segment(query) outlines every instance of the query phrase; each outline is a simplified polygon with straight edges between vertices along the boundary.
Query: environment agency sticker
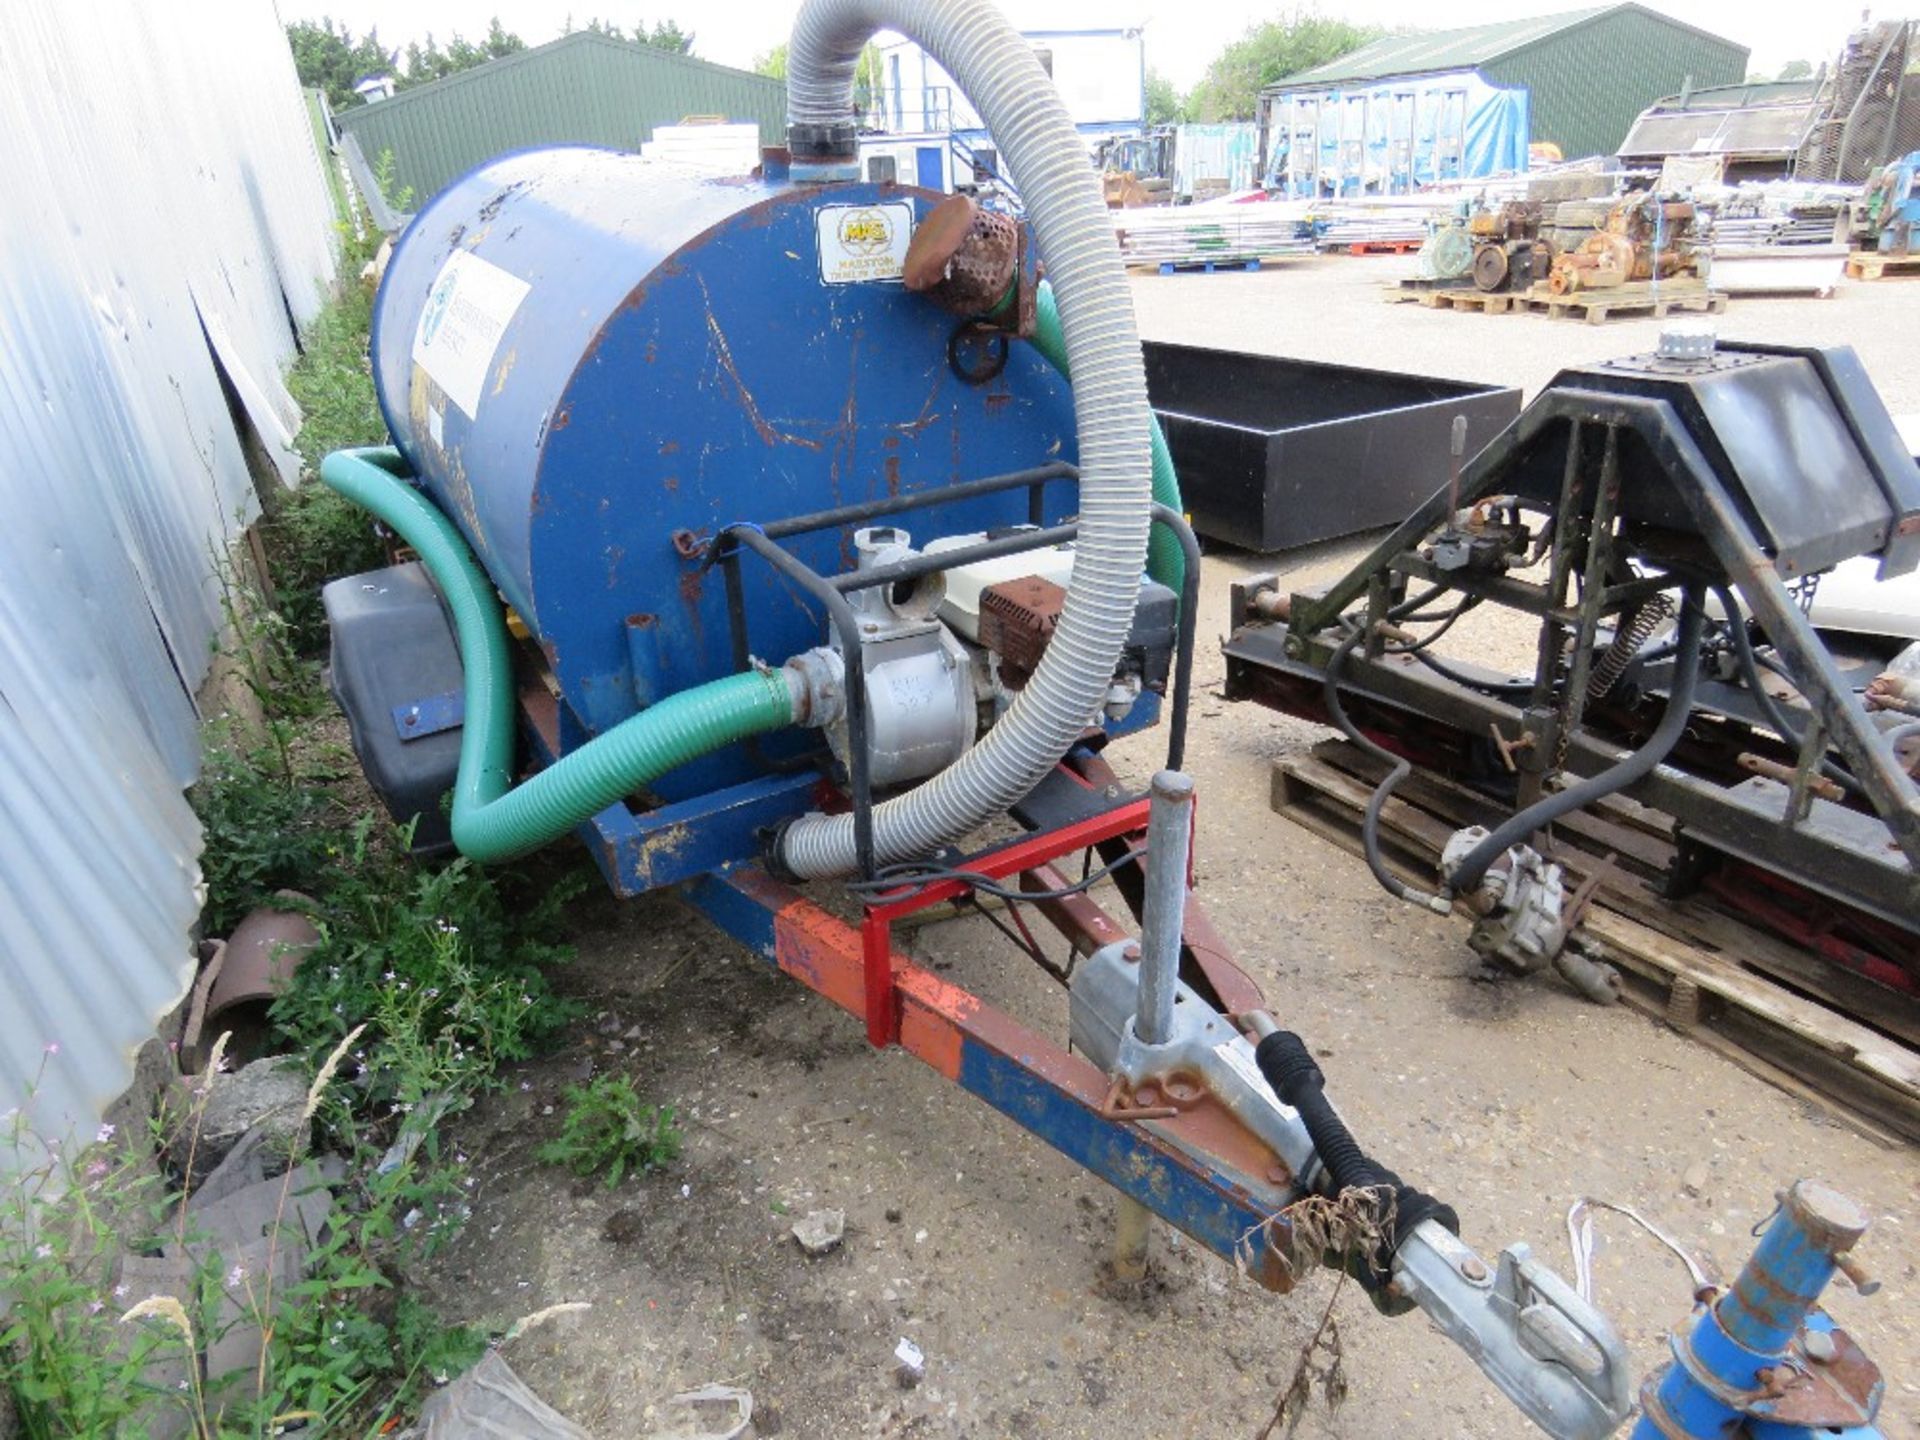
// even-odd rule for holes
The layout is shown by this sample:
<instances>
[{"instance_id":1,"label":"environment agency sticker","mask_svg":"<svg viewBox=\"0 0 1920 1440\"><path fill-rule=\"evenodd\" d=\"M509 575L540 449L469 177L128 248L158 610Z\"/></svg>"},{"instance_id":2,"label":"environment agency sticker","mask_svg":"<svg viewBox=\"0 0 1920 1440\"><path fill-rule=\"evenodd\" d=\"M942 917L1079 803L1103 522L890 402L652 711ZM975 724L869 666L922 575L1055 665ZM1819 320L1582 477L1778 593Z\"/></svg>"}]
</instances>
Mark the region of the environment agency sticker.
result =
<instances>
[{"instance_id":1,"label":"environment agency sticker","mask_svg":"<svg viewBox=\"0 0 1920 1440\"><path fill-rule=\"evenodd\" d=\"M410 357L469 419L475 419L491 363L507 326L532 287L520 278L470 252L456 249L448 258L433 284L418 323Z\"/></svg>"},{"instance_id":2,"label":"environment agency sticker","mask_svg":"<svg viewBox=\"0 0 1920 1440\"><path fill-rule=\"evenodd\" d=\"M834 285L873 281L899 281L903 276L905 259L914 228L914 211L911 202L891 202L862 205L834 205L821 207L816 213L821 282Z\"/></svg>"}]
</instances>

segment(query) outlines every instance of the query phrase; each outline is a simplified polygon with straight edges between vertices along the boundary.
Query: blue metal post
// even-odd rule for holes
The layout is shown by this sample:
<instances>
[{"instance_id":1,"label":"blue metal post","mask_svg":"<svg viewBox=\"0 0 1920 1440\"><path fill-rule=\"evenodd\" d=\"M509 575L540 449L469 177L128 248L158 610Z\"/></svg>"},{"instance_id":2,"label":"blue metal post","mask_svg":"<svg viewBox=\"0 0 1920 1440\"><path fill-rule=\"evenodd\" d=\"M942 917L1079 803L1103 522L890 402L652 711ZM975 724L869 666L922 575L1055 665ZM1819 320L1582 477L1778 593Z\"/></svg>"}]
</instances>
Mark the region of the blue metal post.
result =
<instances>
[{"instance_id":1,"label":"blue metal post","mask_svg":"<svg viewBox=\"0 0 1920 1440\"><path fill-rule=\"evenodd\" d=\"M1762 1426L1769 1436L1811 1434L1803 1425L1781 1425L1778 1421L1803 1409L1805 1392L1834 1353L1831 1322L1814 1309L1844 1255L1866 1230L1866 1218L1855 1203L1820 1182L1802 1180L1782 1197L1779 1211L1731 1289L1699 1309L1690 1329L1673 1335L1673 1361L1650 1377L1642 1393L1642 1414L1632 1440L1721 1440L1730 1435L1760 1433L1745 1426ZM1879 1402L1878 1372L1873 1373L1870 1392L1841 1402L1863 1424L1844 1433L1865 1437L1878 1436L1868 1425ZM1782 1400L1798 1390L1804 1398L1801 1405L1783 1406ZM1820 1339L1809 1342L1802 1329L1820 1332Z\"/></svg>"}]
</instances>

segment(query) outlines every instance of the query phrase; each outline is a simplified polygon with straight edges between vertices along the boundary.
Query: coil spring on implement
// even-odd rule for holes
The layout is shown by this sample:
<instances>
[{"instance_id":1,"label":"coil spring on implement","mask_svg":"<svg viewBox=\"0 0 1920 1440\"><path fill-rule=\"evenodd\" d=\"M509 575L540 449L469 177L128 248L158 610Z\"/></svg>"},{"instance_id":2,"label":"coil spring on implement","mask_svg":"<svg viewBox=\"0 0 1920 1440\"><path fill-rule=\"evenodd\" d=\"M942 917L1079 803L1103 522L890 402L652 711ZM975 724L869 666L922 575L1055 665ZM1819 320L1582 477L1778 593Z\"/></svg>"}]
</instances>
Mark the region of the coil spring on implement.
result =
<instances>
[{"instance_id":1,"label":"coil spring on implement","mask_svg":"<svg viewBox=\"0 0 1920 1440\"><path fill-rule=\"evenodd\" d=\"M1593 668L1587 688L1588 703L1598 702L1610 693L1647 641L1674 612L1672 601L1666 595L1656 595L1638 605L1623 621L1611 645Z\"/></svg>"}]
</instances>

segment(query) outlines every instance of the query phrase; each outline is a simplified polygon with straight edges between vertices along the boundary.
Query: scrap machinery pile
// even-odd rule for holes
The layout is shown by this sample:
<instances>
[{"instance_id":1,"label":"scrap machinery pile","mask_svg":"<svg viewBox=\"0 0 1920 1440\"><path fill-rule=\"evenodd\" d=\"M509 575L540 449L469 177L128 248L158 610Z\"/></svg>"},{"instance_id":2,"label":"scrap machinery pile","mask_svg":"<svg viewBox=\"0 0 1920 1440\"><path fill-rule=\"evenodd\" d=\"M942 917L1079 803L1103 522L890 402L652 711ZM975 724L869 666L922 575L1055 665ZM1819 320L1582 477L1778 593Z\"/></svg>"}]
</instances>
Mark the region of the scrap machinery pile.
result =
<instances>
[{"instance_id":1,"label":"scrap machinery pile","mask_svg":"<svg viewBox=\"0 0 1920 1440\"><path fill-rule=\"evenodd\" d=\"M1626 194L1612 208L1603 227L1576 248L1554 256L1546 282L1555 295L1615 287L1636 282L1702 277L1707 251L1698 243L1695 231L1695 208L1691 199L1643 191Z\"/></svg>"},{"instance_id":2,"label":"scrap machinery pile","mask_svg":"<svg viewBox=\"0 0 1920 1440\"><path fill-rule=\"evenodd\" d=\"M1481 207L1468 219L1467 230L1473 244L1472 277L1477 288L1485 292L1524 291L1547 277L1554 258L1549 244L1541 234L1543 215L1539 202L1509 200L1497 208Z\"/></svg>"}]
</instances>

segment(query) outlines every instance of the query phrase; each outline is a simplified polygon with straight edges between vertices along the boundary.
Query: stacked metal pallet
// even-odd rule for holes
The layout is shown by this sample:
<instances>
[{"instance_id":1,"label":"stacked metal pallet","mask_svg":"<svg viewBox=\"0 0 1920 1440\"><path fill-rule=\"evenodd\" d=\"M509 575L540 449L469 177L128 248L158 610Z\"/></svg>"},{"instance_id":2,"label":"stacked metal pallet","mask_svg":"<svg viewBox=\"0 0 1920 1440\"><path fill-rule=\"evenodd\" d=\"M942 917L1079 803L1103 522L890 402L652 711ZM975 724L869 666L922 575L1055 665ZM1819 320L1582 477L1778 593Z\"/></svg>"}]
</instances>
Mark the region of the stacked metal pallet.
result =
<instances>
[{"instance_id":1,"label":"stacked metal pallet","mask_svg":"<svg viewBox=\"0 0 1920 1440\"><path fill-rule=\"evenodd\" d=\"M1335 199L1311 202L1310 214L1317 246L1323 250L1342 250L1358 248L1417 245L1425 239L1432 221L1452 208L1452 200L1411 197Z\"/></svg>"},{"instance_id":2,"label":"stacked metal pallet","mask_svg":"<svg viewBox=\"0 0 1920 1440\"><path fill-rule=\"evenodd\" d=\"M1214 203L1177 207L1142 208L1114 211L1113 219L1123 258L1130 265L1172 269L1244 264L1271 257L1312 253L1313 243L1298 206L1268 203Z\"/></svg>"},{"instance_id":3,"label":"stacked metal pallet","mask_svg":"<svg viewBox=\"0 0 1920 1440\"><path fill-rule=\"evenodd\" d=\"M1735 188L1704 187L1695 191L1694 199L1710 218L1713 281L1717 289L1744 293L1801 291L1828 294L1841 278L1847 247L1835 237L1842 233L1847 203L1858 187L1785 181L1742 185Z\"/></svg>"}]
</instances>

